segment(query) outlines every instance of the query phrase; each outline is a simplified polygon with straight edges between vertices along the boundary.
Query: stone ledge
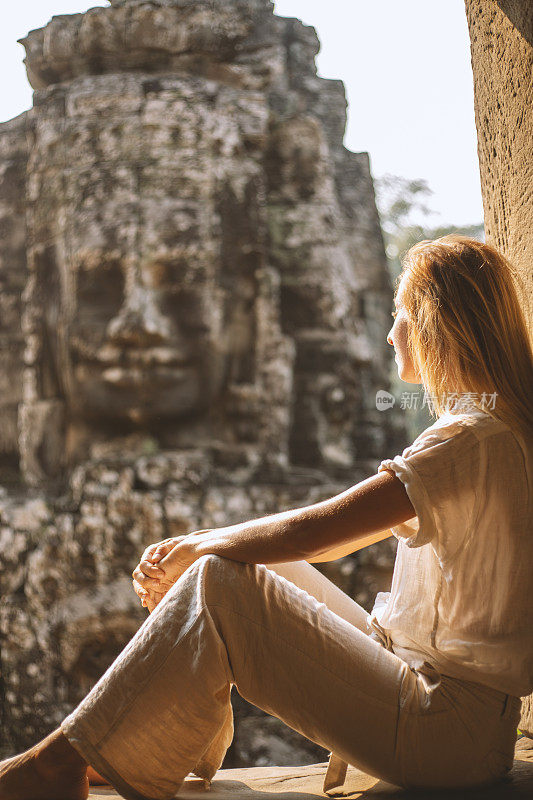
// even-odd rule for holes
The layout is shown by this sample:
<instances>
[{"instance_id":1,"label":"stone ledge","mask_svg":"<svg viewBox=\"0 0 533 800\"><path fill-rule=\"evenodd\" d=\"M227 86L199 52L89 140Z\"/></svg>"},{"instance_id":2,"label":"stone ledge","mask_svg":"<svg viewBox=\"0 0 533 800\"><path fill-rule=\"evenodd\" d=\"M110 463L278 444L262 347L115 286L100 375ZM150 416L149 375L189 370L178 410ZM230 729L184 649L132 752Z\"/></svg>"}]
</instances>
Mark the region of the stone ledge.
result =
<instances>
[{"instance_id":1,"label":"stone ledge","mask_svg":"<svg viewBox=\"0 0 533 800\"><path fill-rule=\"evenodd\" d=\"M242 769L220 769L214 777L209 791L205 793L202 780L193 776L187 777L176 797L182 800L197 800L204 794L229 799L235 797L244 800L267 800L274 796L280 800L280 795L289 800L302 800L315 797L324 798L322 788L327 762L298 767L261 767ZM523 738L516 743L514 767L507 780L491 789L451 791L411 791L402 789L368 775L353 767L349 767L342 795L356 800L370 796L376 800L382 797L401 797L434 798L459 800L464 797L470 800L530 800L533 796L533 740ZM121 798L115 790L105 787L91 787L90 800L104 800L108 798Z\"/></svg>"}]
</instances>

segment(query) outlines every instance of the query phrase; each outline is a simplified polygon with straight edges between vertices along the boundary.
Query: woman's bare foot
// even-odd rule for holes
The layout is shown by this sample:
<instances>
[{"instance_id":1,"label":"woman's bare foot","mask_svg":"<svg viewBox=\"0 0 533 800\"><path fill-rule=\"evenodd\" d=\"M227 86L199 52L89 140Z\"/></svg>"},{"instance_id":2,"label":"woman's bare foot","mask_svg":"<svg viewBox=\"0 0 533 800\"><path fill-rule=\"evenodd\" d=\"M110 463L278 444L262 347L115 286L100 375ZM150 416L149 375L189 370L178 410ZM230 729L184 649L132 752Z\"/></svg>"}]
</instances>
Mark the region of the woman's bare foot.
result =
<instances>
[{"instance_id":1,"label":"woman's bare foot","mask_svg":"<svg viewBox=\"0 0 533 800\"><path fill-rule=\"evenodd\" d=\"M93 786L94 785L109 785L109 781L98 773L90 764L87 768L87 777L89 781L89 785Z\"/></svg>"},{"instance_id":2,"label":"woman's bare foot","mask_svg":"<svg viewBox=\"0 0 533 800\"><path fill-rule=\"evenodd\" d=\"M0 762L0 800L86 800L89 793L89 782L87 776L87 764L62 733L61 729L58 729L33 747L21 754Z\"/></svg>"}]
</instances>

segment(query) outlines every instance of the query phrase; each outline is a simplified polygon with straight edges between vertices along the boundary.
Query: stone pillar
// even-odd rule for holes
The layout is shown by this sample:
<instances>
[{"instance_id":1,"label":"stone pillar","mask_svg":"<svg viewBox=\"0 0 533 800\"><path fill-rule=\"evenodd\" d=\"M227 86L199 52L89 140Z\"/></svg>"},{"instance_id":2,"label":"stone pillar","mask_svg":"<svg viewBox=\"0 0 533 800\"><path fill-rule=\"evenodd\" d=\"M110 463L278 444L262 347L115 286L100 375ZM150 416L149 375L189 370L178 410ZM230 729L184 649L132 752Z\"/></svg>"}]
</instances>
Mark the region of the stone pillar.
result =
<instances>
[{"instance_id":1,"label":"stone pillar","mask_svg":"<svg viewBox=\"0 0 533 800\"><path fill-rule=\"evenodd\" d=\"M471 43L471 53L474 83L475 110L486 237L507 256L519 271L523 301L530 332L533 330L533 162L531 157L533 146L533 4L520 0L465 0ZM523 699L520 729L533 738L533 694Z\"/></svg>"},{"instance_id":2,"label":"stone pillar","mask_svg":"<svg viewBox=\"0 0 533 800\"><path fill-rule=\"evenodd\" d=\"M486 237L506 254L519 270L524 290L523 299L530 330L533 330L533 215L533 162L531 158L533 139L533 4L520 0L465 0L471 43L471 53L474 83L475 111Z\"/></svg>"}]
</instances>

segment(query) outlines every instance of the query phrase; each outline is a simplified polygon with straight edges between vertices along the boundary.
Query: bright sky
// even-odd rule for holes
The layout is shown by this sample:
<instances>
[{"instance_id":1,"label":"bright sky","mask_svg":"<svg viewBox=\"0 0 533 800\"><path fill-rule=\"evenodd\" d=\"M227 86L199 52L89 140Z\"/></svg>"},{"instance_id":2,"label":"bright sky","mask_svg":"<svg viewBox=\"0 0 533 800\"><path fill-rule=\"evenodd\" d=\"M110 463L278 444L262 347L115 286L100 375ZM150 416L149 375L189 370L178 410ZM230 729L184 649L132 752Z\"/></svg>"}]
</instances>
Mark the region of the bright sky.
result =
<instances>
[{"instance_id":1,"label":"bright sky","mask_svg":"<svg viewBox=\"0 0 533 800\"><path fill-rule=\"evenodd\" d=\"M349 105L345 144L351 151L369 151L374 177L389 173L408 178L425 179L434 193L428 203L438 213L427 219L431 225L467 224L481 221L483 216L479 181L468 32L463 0L303 0L276 0L275 8L277 15L297 17L316 28L321 44L317 65L320 76L344 80ZM16 41L31 29L41 27L54 15L84 11L91 7L109 5L104 0L21 0L3 11L0 32L0 73L4 78L0 95L0 121L9 119L31 106L31 93L22 62L24 50Z\"/></svg>"}]
</instances>

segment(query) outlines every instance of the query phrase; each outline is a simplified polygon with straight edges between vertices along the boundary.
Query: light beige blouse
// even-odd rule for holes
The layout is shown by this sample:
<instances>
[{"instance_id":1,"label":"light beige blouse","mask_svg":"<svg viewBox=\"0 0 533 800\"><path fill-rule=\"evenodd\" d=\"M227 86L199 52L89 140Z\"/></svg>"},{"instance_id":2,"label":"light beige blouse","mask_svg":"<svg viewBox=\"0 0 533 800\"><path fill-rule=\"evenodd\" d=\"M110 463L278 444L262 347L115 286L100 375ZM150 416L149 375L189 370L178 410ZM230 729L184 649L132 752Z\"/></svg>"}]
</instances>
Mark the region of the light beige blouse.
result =
<instances>
[{"instance_id":1,"label":"light beige blouse","mask_svg":"<svg viewBox=\"0 0 533 800\"><path fill-rule=\"evenodd\" d=\"M381 461L377 471L390 470L403 482L417 515L391 530L398 541L391 591L378 593L367 622L370 634L420 672L428 695L439 685L439 674L471 680L519 697L533 693L533 626L531 622L533 588L532 459L533 445L531 432L516 432L484 412L475 409L458 413L448 412L424 431L399 456ZM331 752L322 790L330 796L342 795L348 764Z\"/></svg>"},{"instance_id":2,"label":"light beige blouse","mask_svg":"<svg viewBox=\"0 0 533 800\"><path fill-rule=\"evenodd\" d=\"M390 530L399 541L390 592L379 592L368 620L370 635L377 637L416 670L428 665L444 674L477 682L519 697L533 693L533 640L532 609L533 585L532 462L532 432L514 432L504 423L477 409L459 413L448 412L424 431L399 455L381 462L377 471L390 470L403 482L417 516Z\"/></svg>"}]
</instances>

